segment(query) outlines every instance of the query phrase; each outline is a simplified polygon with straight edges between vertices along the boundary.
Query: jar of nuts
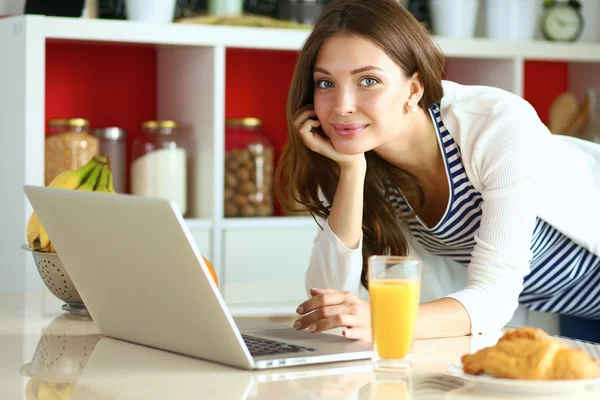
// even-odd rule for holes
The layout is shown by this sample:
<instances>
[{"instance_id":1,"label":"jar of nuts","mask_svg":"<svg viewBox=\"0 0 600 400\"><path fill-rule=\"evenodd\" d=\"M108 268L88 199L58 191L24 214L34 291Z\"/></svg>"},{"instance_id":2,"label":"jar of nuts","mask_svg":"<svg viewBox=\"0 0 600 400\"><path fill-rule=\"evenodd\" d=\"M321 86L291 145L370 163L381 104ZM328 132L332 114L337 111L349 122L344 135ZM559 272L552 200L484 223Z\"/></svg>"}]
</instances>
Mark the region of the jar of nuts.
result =
<instances>
[{"instance_id":1,"label":"jar of nuts","mask_svg":"<svg viewBox=\"0 0 600 400\"><path fill-rule=\"evenodd\" d=\"M273 215L273 185L274 149L272 144L262 130L262 121L257 118L226 119L225 151L225 174L224 207L225 217L244 217L267 216Z\"/></svg>"},{"instance_id":2,"label":"jar of nuts","mask_svg":"<svg viewBox=\"0 0 600 400\"><path fill-rule=\"evenodd\" d=\"M76 169L84 165L94 156L98 153L99 144L98 139L89 133L89 120L81 118L74 118L72 119L52 119L48 121L45 142L45 185L50 184L53 179L63 171Z\"/></svg>"}]
</instances>

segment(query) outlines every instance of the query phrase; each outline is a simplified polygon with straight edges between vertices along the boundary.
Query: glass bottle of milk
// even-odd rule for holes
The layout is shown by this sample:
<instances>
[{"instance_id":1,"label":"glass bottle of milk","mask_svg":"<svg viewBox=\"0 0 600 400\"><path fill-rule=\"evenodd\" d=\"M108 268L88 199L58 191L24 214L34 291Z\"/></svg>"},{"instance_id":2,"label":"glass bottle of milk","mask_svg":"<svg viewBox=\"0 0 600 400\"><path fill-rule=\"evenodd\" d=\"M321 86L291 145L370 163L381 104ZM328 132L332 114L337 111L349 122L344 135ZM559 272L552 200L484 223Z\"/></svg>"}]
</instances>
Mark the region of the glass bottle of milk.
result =
<instances>
[{"instance_id":1,"label":"glass bottle of milk","mask_svg":"<svg viewBox=\"0 0 600 400\"><path fill-rule=\"evenodd\" d=\"M142 123L141 128L144 133L142 137L136 139L132 142L131 187L131 194L168 199L175 202L182 215L187 212L187 158L185 138L181 135L177 122L168 120L148 121Z\"/></svg>"}]
</instances>

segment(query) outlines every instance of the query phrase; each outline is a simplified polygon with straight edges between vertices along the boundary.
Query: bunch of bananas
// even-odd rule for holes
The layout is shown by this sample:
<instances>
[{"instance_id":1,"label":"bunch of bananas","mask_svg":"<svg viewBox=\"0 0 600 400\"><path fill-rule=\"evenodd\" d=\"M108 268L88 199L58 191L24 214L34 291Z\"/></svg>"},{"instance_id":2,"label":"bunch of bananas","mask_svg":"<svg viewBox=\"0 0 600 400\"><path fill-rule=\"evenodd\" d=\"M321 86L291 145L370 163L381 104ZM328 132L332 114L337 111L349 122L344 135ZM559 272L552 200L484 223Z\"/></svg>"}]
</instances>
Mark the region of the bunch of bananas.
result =
<instances>
[{"instance_id":1,"label":"bunch of bananas","mask_svg":"<svg viewBox=\"0 0 600 400\"><path fill-rule=\"evenodd\" d=\"M93 192L116 193L113 185L113 181L109 158L101 155L96 155L82 167L78 169L65 171L56 176L48 186L55 188L86 191ZM51 242L36 213L33 212L28 222L27 229L27 238L29 247L37 251L52 252L57 252Z\"/></svg>"}]
</instances>

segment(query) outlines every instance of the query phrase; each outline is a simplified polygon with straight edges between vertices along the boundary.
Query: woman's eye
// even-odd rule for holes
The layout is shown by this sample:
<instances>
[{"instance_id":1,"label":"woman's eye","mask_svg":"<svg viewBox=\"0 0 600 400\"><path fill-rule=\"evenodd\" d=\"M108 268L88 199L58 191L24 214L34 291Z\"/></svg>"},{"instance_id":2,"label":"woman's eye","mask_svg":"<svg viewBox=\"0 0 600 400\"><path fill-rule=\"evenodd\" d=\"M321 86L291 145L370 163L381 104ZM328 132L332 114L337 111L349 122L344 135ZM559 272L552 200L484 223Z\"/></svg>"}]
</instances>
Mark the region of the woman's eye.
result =
<instances>
[{"instance_id":1,"label":"woman's eye","mask_svg":"<svg viewBox=\"0 0 600 400\"><path fill-rule=\"evenodd\" d=\"M373 78L365 78L360 81L361 85L366 86L372 86L378 83L377 79Z\"/></svg>"},{"instance_id":2,"label":"woman's eye","mask_svg":"<svg viewBox=\"0 0 600 400\"><path fill-rule=\"evenodd\" d=\"M333 86L332 82L325 80L321 80L317 82L317 87L321 89L327 89L332 87Z\"/></svg>"}]
</instances>

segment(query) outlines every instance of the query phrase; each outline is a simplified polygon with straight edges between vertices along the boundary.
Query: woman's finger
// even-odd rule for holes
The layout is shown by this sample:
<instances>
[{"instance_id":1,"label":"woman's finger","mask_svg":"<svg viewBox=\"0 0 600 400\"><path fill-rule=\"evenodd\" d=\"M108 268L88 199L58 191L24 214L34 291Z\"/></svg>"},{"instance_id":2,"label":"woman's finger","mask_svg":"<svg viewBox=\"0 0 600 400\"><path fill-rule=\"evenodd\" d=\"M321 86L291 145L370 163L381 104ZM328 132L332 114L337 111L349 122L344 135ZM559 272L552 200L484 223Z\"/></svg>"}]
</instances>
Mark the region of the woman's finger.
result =
<instances>
[{"instance_id":1,"label":"woman's finger","mask_svg":"<svg viewBox=\"0 0 600 400\"><path fill-rule=\"evenodd\" d=\"M365 323L364 319L356 315L350 314L338 314L338 315L324 319L321 319L313 323L308 326L308 330L312 332L321 332L340 327L355 328L364 327Z\"/></svg>"},{"instance_id":2,"label":"woman's finger","mask_svg":"<svg viewBox=\"0 0 600 400\"><path fill-rule=\"evenodd\" d=\"M321 136L321 135L312 131L312 129L320 126L320 121L307 120L298 133L307 147L314 152L318 153L328 158L336 161L342 157L353 157L346 155L341 155L334 147L330 140Z\"/></svg>"},{"instance_id":3,"label":"woman's finger","mask_svg":"<svg viewBox=\"0 0 600 400\"><path fill-rule=\"evenodd\" d=\"M315 111L314 108L307 106L298 113L294 119L293 124L293 126L299 129L299 128L304 122L305 121L311 117L317 116Z\"/></svg>"},{"instance_id":4,"label":"woman's finger","mask_svg":"<svg viewBox=\"0 0 600 400\"><path fill-rule=\"evenodd\" d=\"M319 135L311 130L320 126L320 122L315 120L306 120L298 132L303 141L307 147L313 151L318 152L322 149L327 142Z\"/></svg>"},{"instance_id":5,"label":"woman's finger","mask_svg":"<svg viewBox=\"0 0 600 400\"><path fill-rule=\"evenodd\" d=\"M315 136L315 133L312 129L320 127L321 123L317 120L307 119L301 126L299 130L299 134L305 141ZM316 135L320 138L323 138L319 135Z\"/></svg>"},{"instance_id":6,"label":"woman's finger","mask_svg":"<svg viewBox=\"0 0 600 400\"><path fill-rule=\"evenodd\" d=\"M341 305L328 306L322 307L307 315L298 319L294 324L294 328L299 330L307 328L310 325L322 319L325 319L330 317L334 317L339 314L349 313L350 309L346 304L339 304Z\"/></svg>"},{"instance_id":7,"label":"woman's finger","mask_svg":"<svg viewBox=\"0 0 600 400\"><path fill-rule=\"evenodd\" d=\"M337 291L335 289L327 288L320 289L318 288L311 288L310 291L311 296L314 296L323 293L332 293Z\"/></svg>"},{"instance_id":8,"label":"woman's finger","mask_svg":"<svg viewBox=\"0 0 600 400\"><path fill-rule=\"evenodd\" d=\"M304 302L297 308L296 312L301 315L307 314L319 308L327 306L331 306L341 304L350 298L348 292L333 291L328 293L322 293L312 297Z\"/></svg>"},{"instance_id":9,"label":"woman's finger","mask_svg":"<svg viewBox=\"0 0 600 400\"><path fill-rule=\"evenodd\" d=\"M349 339L355 339L371 341L372 339L372 333L370 327L363 327L359 328L347 328L342 331L343 336Z\"/></svg>"}]
</instances>

